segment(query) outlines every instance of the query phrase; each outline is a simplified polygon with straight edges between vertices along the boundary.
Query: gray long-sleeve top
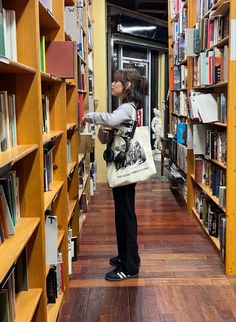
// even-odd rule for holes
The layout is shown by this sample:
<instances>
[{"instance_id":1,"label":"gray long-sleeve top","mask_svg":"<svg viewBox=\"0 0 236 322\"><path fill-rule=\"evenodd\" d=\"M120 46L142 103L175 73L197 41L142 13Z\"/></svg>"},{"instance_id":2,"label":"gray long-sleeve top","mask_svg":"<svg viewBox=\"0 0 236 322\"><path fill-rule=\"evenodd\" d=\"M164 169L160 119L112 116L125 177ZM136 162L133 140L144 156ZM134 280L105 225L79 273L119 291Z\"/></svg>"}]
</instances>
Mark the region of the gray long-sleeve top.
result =
<instances>
[{"instance_id":1,"label":"gray long-sleeve top","mask_svg":"<svg viewBox=\"0 0 236 322\"><path fill-rule=\"evenodd\" d=\"M124 122L134 119L136 114L134 108L134 103L124 103L119 106L116 110L111 113L103 112L91 112L86 114L84 118L85 121L89 123L93 123L97 125L101 125L105 127L113 128L120 125ZM102 127L101 126L98 133L98 137L101 143L103 144L107 143L108 133L103 131Z\"/></svg>"}]
</instances>

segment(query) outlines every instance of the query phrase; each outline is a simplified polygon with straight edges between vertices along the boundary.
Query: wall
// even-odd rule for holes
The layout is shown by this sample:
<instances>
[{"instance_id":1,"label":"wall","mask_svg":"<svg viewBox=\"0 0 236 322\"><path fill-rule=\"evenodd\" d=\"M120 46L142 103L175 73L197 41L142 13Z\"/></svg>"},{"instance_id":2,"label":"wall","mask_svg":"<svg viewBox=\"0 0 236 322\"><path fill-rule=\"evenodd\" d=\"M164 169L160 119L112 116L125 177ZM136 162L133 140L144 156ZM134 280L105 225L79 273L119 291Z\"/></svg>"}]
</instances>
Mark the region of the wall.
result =
<instances>
[{"instance_id":1,"label":"wall","mask_svg":"<svg viewBox=\"0 0 236 322\"><path fill-rule=\"evenodd\" d=\"M98 99L98 105L97 112L107 112L107 68L106 45L106 7L105 0L100 0L98 1L93 1L94 19L95 24L94 25L94 77L95 99ZM96 139L95 146L95 157L97 161L97 182L106 182L106 166L105 162L102 157L105 146L100 143L98 139ZM99 127L97 127L98 132Z\"/></svg>"}]
</instances>

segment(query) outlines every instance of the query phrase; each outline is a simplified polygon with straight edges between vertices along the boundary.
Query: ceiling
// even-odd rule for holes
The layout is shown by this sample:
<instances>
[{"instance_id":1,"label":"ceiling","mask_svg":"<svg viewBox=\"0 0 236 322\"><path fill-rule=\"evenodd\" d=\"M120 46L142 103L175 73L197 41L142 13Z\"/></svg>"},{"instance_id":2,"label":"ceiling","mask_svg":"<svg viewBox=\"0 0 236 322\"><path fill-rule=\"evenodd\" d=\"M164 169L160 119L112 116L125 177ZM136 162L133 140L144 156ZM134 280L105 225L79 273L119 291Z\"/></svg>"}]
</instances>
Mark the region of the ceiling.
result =
<instances>
[{"instance_id":1,"label":"ceiling","mask_svg":"<svg viewBox=\"0 0 236 322\"><path fill-rule=\"evenodd\" d=\"M109 0L108 2L115 5L143 14L156 18L163 20L168 20L168 0Z\"/></svg>"}]
</instances>

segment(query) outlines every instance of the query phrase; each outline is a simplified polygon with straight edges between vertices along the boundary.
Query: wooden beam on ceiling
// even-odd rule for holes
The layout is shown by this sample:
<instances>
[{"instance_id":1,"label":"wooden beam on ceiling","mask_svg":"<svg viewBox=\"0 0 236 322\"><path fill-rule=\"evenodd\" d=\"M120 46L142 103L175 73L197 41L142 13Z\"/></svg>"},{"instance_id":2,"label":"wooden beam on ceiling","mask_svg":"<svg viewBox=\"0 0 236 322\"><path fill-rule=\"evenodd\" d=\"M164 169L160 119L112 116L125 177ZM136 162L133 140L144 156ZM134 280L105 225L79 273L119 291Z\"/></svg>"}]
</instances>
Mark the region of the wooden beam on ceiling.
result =
<instances>
[{"instance_id":1,"label":"wooden beam on ceiling","mask_svg":"<svg viewBox=\"0 0 236 322\"><path fill-rule=\"evenodd\" d=\"M142 3L153 3L157 4L164 3L168 4L168 1L166 0L139 0L140 5Z\"/></svg>"},{"instance_id":2,"label":"wooden beam on ceiling","mask_svg":"<svg viewBox=\"0 0 236 322\"><path fill-rule=\"evenodd\" d=\"M139 7L140 0L136 0L135 3L135 11L137 11Z\"/></svg>"},{"instance_id":3,"label":"wooden beam on ceiling","mask_svg":"<svg viewBox=\"0 0 236 322\"><path fill-rule=\"evenodd\" d=\"M151 9L138 9L137 11L141 13L147 13L160 14L167 13L167 10L163 10L159 9L161 10Z\"/></svg>"}]
</instances>

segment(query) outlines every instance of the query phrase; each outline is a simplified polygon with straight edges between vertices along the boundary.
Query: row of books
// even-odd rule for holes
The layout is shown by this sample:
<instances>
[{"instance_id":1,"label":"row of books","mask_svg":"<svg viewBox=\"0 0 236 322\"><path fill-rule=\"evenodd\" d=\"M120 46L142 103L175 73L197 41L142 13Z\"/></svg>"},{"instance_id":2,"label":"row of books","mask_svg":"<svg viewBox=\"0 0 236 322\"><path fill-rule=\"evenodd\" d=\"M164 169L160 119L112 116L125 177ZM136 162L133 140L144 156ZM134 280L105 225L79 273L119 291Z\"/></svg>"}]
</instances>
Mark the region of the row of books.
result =
<instances>
[{"instance_id":1,"label":"row of books","mask_svg":"<svg viewBox=\"0 0 236 322\"><path fill-rule=\"evenodd\" d=\"M0 176L0 244L2 244L9 236L14 235L16 223L20 216L20 212L19 189L19 179L16 174L16 171L12 170Z\"/></svg>"},{"instance_id":2,"label":"row of books","mask_svg":"<svg viewBox=\"0 0 236 322\"><path fill-rule=\"evenodd\" d=\"M182 91L178 92L173 92L172 98L173 100L173 112L179 115L186 116L187 118L188 114L187 97L186 92Z\"/></svg>"},{"instance_id":3,"label":"row of books","mask_svg":"<svg viewBox=\"0 0 236 322\"><path fill-rule=\"evenodd\" d=\"M2 4L2 0L0 0L0 55L4 56L14 61L17 61L17 52L16 31L16 18L15 11L13 10L6 10L4 9Z\"/></svg>"},{"instance_id":4,"label":"row of books","mask_svg":"<svg viewBox=\"0 0 236 322\"><path fill-rule=\"evenodd\" d=\"M53 151L55 147L55 142L50 141L50 142L44 145L43 147L44 165L44 190L45 192L50 190L50 185L53 181Z\"/></svg>"},{"instance_id":5,"label":"row of books","mask_svg":"<svg viewBox=\"0 0 236 322\"><path fill-rule=\"evenodd\" d=\"M187 87L187 85L188 71L187 66L183 65L179 65L181 66L173 66L173 68L171 70L171 86L172 90L179 90L183 89L184 91Z\"/></svg>"},{"instance_id":6,"label":"row of books","mask_svg":"<svg viewBox=\"0 0 236 322\"><path fill-rule=\"evenodd\" d=\"M16 310L16 296L19 292L28 290L28 265L27 250L28 249L24 248L21 253L16 262L6 275L3 281L0 286L0 321L6 322L15 320Z\"/></svg>"},{"instance_id":7,"label":"row of books","mask_svg":"<svg viewBox=\"0 0 236 322\"><path fill-rule=\"evenodd\" d=\"M215 204L208 198L206 194L201 191L197 190L196 189L195 200L195 205L196 209L201 221L202 221L203 226L207 228L209 235L219 239L220 247L220 252L222 261L226 260L225 259L225 240L226 220L225 213Z\"/></svg>"},{"instance_id":8,"label":"row of books","mask_svg":"<svg viewBox=\"0 0 236 322\"><path fill-rule=\"evenodd\" d=\"M187 16L188 10L186 7L182 7L179 11L178 21L172 23L172 42L175 43L178 39L178 37L184 34L186 27L187 29L188 22L188 18Z\"/></svg>"},{"instance_id":9,"label":"row of books","mask_svg":"<svg viewBox=\"0 0 236 322\"><path fill-rule=\"evenodd\" d=\"M81 58L78 54L77 58L78 64L78 65L77 82L78 80L78 89L83 90L87 89L86 88L85 83L85 70L84 65L81 61Z\"/></svg>"},{"instance_id":10,"label":"row of books","mask_svg":"<svg viewBox=\"0 0 236 322\"><path fill-rule=\"evenodd\" d=\"M181 144L177 144L177 154L176 163L179 168L185 173L187 173L187 148L186 146Z\"/></svg>"},{"instance_id":11,"label":"row of books","mask_svg":"<svg viewBox=\"0 0 236 322\"><path fill-rule=\"evenodd\" d=\"M200 22L196 24L193 35L193 44L194 42L193 50L195 54L197 54L204 50L209 49L224 39L229 36L229 9L225 14L224 16L215 16L208 18L204 18L199 21Z\"/></svg>"},{"instance_id":12,"label":"row of books","mask_svg":"<svg viewBox=\"0 0 236 322\"><path fill-rule=\"evenodd\" d=\"M195 158L194 167L194 169L195 181L206 185L211 189L212 193L212 195L217 197L218 199L220 195L220 194L224 194L226 183L226 170L217 166L211 162L199 156Z\"/></svg>"},{"instance_id":13,"label":"row of books","mask_svg":"<svg viewBox=\"0 0 236 322\"><path fill-rule=\"evenodd\" d=\"M223 49L215 47L207 52L200 52L200 56L194 57L193 64L193 87L202 86L206 86L222 82L226 82L228 79L228 47L226 44Z\"/></svg>"},{"instance_id":14,"label":"row of books","mask_svg":"<svg viewBox=\"0 0 236 322\"><path fill-rule=\"evenodd\" d=\"M193 120L203 123L212 123L214 122L227 123L227 96L226 92L210 94L204 94L200 92L193 91L188 94L187 101L188 117ZM180 101L180 108L184 106L183 99L184 99L182 96L182 101Z\"/></svg>"},{"instance_id":15,"label":"row of books","mask_svg":"<svg viewBox=\"0 0 236 322\"><path fill-rule=\"evenodd\" d=\"M185 2L186 1L180 0L171 0L170 3L170 12L171 18L174 18L181 10L182 9Z\"/></svg>"},{"instance_id":16,"label":"row of books","mask_svg":"<svg viewBox=\"0 0 236 322\"><path fill-rule=\"evenodd\" d=\"M47 303L56 303L56 299L60 296L59 295L63 293L65 288L64 283L64 264L62 258L62 253L58 251L57 257L57 261L56 265L50 265L50 267L46 280L47 299Z\"/></svg>"},{"instance_id":17,"label":"row of books","mask_svg":"<svg viewBox=\"0 0 236 322\"><path fill-rule=\"evenodd\" d=\"M173 65L177 65L183 62L186 58L186 47L185 36L180 36L175 42L173 45Z\"/></svg>"},{"instance_id":18,"label":"row of books","mask_svg":"<svg viewBox=\"0 0 236 322\"><path fill-rule=\"evenodd\" d=\"M225 164L226 164L226 131L218 131L211 129L207 129L206 134L206 154L210 159L217 160Z\"/></svg>"},{"instance_id":19,"label":"row of books","mask_svg":"<svg viewBox=\"0 0 236 322\"><path fill-rule=\"evenodd\" d=\"M50 131L50 112L49 101L49 97L46 93L42 94L42 111L43 117L42 132L45 133L49 133Z\"/></svg>"},{"instance_id":20,"label":"row of books","mask_svg":"<svg viewBox=\"0 0 236 322\"><path fill-rule=\"evenodd\" d=\"M17 140L16 113L15 94L11 94L6 91L0 91L0 152L6 151L7 150L17 145Z\"/></svg>"},{"instance_id":21,"label":"row of books","mask_svg":"<svg viewBox=\"0 0 236 322\"><path fill-rule=\"evenodd\" d=\"M206 15L213 7L218 1L219 3L219 0L197 0L197 17L200 19Z\"/></svg>"}]
</instances>

